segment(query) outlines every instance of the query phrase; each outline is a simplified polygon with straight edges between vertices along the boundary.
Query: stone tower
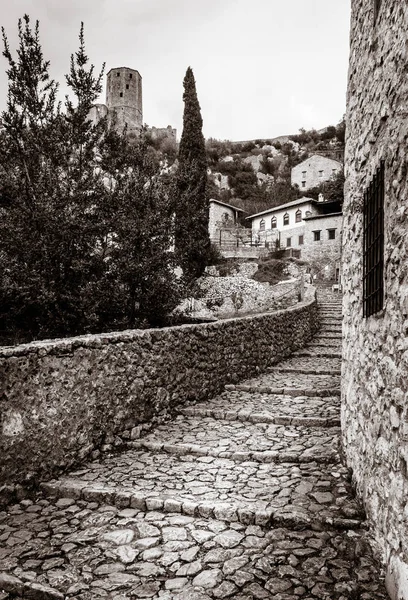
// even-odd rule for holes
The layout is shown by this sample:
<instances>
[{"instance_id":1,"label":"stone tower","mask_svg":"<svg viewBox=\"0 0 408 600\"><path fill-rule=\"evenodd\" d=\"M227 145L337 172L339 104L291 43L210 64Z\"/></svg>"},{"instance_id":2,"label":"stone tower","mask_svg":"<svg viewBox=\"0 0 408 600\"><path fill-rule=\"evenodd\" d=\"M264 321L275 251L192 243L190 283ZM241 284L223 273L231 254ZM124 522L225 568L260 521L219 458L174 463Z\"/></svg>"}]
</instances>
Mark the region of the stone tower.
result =
<instances>
[{"instance_id":1,"label":"stone tower","mask_svg":"<svg viewBox=\"0 0 408 600\"><path fill-rule=\"evenodd\" d=\"M115 128L121 132L126 125L129 132L134 131L138 131L142 128L143 122L142 99L142 78L138 71L125 67L111 69L107 75L106 102L110 119L115 121Z\"/></svg>"}]
</instances>

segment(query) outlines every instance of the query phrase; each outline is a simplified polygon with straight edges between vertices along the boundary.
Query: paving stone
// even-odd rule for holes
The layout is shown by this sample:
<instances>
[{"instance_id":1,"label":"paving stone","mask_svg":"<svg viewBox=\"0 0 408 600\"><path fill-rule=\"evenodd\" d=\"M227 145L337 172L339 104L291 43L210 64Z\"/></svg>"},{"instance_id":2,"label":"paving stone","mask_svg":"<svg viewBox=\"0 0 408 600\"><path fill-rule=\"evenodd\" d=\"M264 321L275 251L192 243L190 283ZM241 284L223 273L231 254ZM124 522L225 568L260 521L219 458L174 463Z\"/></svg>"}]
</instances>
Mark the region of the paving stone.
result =
<instances>
[{"instance_id":1,"label":"paving stone","mask_svg":"<svg viewBox=\"0 0 408 600\"><path fill-rule=\"evenodd\" d=\"M219 584L222 580L222 573L220 569L208 569L210 570L205 570L195 577L193 581L193 585L204 588L209 589L213 588Z\"/></svg>"}]
</instances>

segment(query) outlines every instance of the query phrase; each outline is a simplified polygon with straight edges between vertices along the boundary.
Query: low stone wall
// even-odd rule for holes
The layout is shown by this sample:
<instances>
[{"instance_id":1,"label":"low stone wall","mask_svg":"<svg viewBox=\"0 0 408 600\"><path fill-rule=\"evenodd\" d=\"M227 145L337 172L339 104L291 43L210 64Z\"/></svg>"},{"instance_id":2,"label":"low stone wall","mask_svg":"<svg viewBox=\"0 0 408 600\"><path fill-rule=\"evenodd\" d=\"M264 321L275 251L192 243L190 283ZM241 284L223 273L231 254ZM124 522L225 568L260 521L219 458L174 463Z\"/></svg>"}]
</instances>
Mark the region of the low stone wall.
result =
<instances>
[{"instance_id":1,"label":"low stone wall","mask_svg":"<svg viewBox=\"0 0 408 600\"><path fill-rule=\"evenodd\" d=\"M202 400L220 392L226 385L253 376L307 342L317 327L316 306L313 287L304 302L284 311L197 325L187 325L154 330L136 330L40 342L0 349L0 379L2 383L0 451L0 485L4 492L16 484L27 486L83 460L110 437L150 420L156 415L190 399Z\"/></svg>"}]
</instances>

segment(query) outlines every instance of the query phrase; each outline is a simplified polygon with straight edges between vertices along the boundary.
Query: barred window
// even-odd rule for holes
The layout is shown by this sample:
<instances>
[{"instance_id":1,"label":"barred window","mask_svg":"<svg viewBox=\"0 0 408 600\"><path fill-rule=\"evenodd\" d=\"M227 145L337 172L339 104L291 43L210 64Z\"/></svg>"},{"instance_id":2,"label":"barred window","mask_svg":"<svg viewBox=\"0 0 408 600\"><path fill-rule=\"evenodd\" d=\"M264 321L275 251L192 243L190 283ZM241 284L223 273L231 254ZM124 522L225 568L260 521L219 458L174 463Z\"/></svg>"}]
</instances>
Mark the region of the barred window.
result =
<instances>
[{"instance_id":1,"label":"barred window","mask_svg":"<svg viewBox=\"0 0 408 600\"><path fill-rule=\"evenodd\" d=\"M382 160L380 165L364 194L364 211L363 209L364 222L363 245L364 243L363 266L363 311L364 317L368 317L383 309L384 293L384 183L384 163Z\"/></svg>"}]
</instances>

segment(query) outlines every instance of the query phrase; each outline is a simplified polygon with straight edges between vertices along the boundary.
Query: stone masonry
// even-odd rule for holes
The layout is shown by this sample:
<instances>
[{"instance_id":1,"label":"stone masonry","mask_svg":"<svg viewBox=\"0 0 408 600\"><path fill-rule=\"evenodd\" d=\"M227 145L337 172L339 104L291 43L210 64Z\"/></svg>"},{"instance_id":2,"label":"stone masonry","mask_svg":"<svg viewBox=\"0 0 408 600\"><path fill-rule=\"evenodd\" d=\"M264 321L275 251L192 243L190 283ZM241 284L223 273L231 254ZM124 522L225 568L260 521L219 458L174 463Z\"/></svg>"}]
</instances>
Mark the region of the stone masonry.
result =
<instances>
[{"instance_id":1,"label":"stone masonry","mask_svg":"<svg viewBox=\"0 0 408 600\"><path fill-rule=\"evenodd\" d=\"M272 366L267 373L240 384L227 385L225 391L209 400L191 399L155 428L139 427L121 438L121 453L114 453L112 446L81 467L56 480L44 482L39 493L6 507L0 514L0 599L31 598L36 600L93 599L124 600L147 597L165 600L260 599L303 600L385 600L386 594L370 546L361 507L354 497L347 470L339 457L340 364L341 321L338 297L320 302L321 329L307 348Z\"/></svg>"},{"instance_id":2,"label":"stone masonry","mask_svg":"<svg viewBox=\"0 0 408 600\"><path fill-rule=\"evenodd\" d=\"M390 595L396 599L408 599L408 319L408 166L407 157L408 135L408 47L407 42L408 20L408 3L391 0L353 0L347 113L346 172L343 239L344 328L342 398L343 441L348 463L364 503L376 542L387 570L387 582ZM363 318L363 196L380 164L384 160L385 197L384 206L384 297L383 308L368 318Z\"/></svg>"},{"instance_id":3,"label":"stone masonry","mask_svg":"<svg viewBox=\"0 0 408 600\"><path fill-rule=\"evenodd\" d=\"M314 155L292 168L291 175L291 185L297 185L301 191L305 191L311 188L319 186L322 182L330 180L335 175L341 171L343 167L341 163L333 159L318 155Z\"/></svg>"}]
</instances>

